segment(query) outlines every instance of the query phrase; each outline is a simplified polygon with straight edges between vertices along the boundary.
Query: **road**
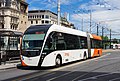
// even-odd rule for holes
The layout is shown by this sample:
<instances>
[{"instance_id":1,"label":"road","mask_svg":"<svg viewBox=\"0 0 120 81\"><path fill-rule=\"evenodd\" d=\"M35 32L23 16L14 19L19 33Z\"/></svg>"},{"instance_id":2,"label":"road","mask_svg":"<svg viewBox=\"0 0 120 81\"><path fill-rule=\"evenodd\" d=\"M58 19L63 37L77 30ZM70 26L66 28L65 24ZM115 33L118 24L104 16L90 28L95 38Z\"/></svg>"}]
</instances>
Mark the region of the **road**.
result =
<instances>
[{"instance_id":1,"label":"road","mask_svg":"<svg viewBox=\"0 0 120 81\"><path fill-rule=\"evenodd\" d=\"M105 53L100 57L92 58L93 59L88 59L84 61L79 61L72 63L66 64L61 67L57 68L51 67L53 68L41 68L33 67L21 68L17 68L5 70L0 71L0 80L9 81L120 81L120 50L113 50L113 51Z\"/></svg>"}]
</instances>

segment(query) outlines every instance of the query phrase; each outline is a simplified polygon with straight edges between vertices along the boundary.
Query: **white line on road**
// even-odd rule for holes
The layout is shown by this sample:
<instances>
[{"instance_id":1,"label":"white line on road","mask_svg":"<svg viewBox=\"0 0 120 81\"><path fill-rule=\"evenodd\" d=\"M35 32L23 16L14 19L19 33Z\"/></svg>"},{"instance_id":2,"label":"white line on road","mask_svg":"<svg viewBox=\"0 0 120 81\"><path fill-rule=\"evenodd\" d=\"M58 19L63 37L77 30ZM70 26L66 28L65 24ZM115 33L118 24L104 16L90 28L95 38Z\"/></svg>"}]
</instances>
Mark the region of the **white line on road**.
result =
<instances>
[{"instance_id":1,"label":"white line on road","mask_svg":"<svg viewBox=\"0 0 120 81\"><path fill-rule=\"evenodd\" d=\"M98 77L102 77L107 76L112 74L114 73L111 73L107 74L103 74L91 77L80 80L77 81L83 81L91 79L97 79ZM74 81L73 79L72 81Z\"/></svg>"},{"instance_id":2,"label":"white line on road","mask_svg":"<svg viewBox=\"0 0 120 81\"><path fill-rule=\"evenodd\" d=\"M120 76L119 78L115 78L108 81L111 81L120 80Z\"/></svg>"}]
</instances>

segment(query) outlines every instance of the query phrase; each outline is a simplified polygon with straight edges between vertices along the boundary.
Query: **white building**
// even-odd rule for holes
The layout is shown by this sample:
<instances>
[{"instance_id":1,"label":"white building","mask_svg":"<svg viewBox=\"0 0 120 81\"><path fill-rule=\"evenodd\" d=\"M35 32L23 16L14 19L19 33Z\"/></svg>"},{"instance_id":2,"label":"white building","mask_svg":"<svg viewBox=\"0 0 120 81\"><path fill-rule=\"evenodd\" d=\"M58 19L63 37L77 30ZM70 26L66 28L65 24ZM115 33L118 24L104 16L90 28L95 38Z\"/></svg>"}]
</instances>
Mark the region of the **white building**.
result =
<instances>
[{"instance_id":1,"label":"white building","mask_svg":"<svg viewBox=\"0 0 120 81\"><path fill-rule=\"evenodd\" d=\"M52 12L48 10L30 10L32 11L28 11L28 19L29 27L30 25L34 25L47 24L57 24L57 14ZM73 27L74 25L69 22L68 22L66 18L61 17L61 23L60 21L61 25L68 27Z\"/></svg>"},{"instance_id":2,"label":"white building","mask_svg":"<svg viewBox=\"0 0 120 81\"><path fill-rule=\"evenodd\" d=\"M28 4L24 1L26 0L0 0L0 29L5 30L18 31L22 31L20 30L21 28L22 27L23 27L23 26L21 26L23 24L24 21L25 22L27 23L24 23L24 26L25 27L27 28L27 24L28 20L27 16L28 8ZM23 17L25 18L22 18ZM22 20L22 23L21 22Z\"/></svg>"}]
</instances>

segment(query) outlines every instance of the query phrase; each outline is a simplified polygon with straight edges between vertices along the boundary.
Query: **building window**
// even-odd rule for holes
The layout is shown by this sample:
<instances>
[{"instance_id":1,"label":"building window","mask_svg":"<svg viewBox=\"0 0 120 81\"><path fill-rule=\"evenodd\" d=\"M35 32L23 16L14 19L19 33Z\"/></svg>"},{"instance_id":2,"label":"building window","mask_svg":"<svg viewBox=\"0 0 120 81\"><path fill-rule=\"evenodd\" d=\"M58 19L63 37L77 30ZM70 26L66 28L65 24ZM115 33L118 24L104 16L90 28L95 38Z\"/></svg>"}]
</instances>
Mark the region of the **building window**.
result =
<instances>
[{"instance_id":1,"label":"building window","mask_svg":"<svg viewBox=\"0 0 120 81\"><path fill-rule=\"evenodd\" d=\"M42 24L44 24L44 20L42 20Z\"/></svg>"},{"instance_id":2,"label":"building window","mask_svg":"<svg viewBox=\"0 0 120 81\"><path fill-rule=\"evenodd\" d=\"M33 21L31 21L31 24L33 24Z\"/></svg>"},{"instance_id":3,"label":"building window","mask_svg":"<svg viewBox=\"0 0 120 81\"><path fill-rule=\"evenodd\" d=\"M21 24L23 24L23 21L21 21Z\"/></svg>"},{"instance_id":4,"label":"building window","mask_svg":"<svg viewBox=\"0 0 120 81\"><path fill-rule=\"evenodd\" d=\"M36 14L35 17L36 19Z\"/></svg>"},{"instance_id":5,"label":"building window","mask_svg":"<svg viewBox=\"0 0 120 81\"><path fill-rule=\"evenodd\" d=\"M4 15L4 10L2 10L2 15Z\"/></svg>"},{"instance_id":6,"label":"building window","mask_svg":"<svg viewBox=\"0 0 120 81\"><path fill-rule=\"evenodd\" d=\"M39 15L39 18L41 18L41 15Z\"/></svg>"},{"instance_id":7,"label":"building window","mask_svg":"<svg viewBox=\"0 0 120 81\"><path fill-rule=\"evenodd\" d=\"M39 17L37 14L37 19Z\"/></svg>"},{"instance_id":8,"label":"building window","mask_svg":"<svg viewBox=\"0 0 120 81\"><path fill-rule=\"evenodd\" d=\"M38 24L38 21L36 19L36 24Z\"/></svg>"},{"instance_id":9,"label":"building window","mask_svg":"<svg viewBox=\"0 0 120 81\"><path fill-rule=\"evenodd\" d=\"M2 29L4 29L4 24L2 24Z\"/></svg>"},{"instance_id":10,"label":"building window","mask_svg":"<svg viewBox=\"0 0 120 81\"><path fill-rule=\"evenodd\" d=\"M34 16L33 17L34 19Z\"/></svg>"},{"instance_id":11,"label":"building window","mask_svg":"<svg viewBox=\"0 0 120 81\"><path fill-rule=\"evenodd\" d=\"M44 19L44 15L42 15L43 20Z\"/></svg>"},{"instance_id":12,"label":"building window","mask_svg":"<svg viewBox=\"0 0 120 81\"><path fill-rule=\"evenodd\" d=\"M46 15L45 18L48 19L49 19L49 15Z\"/></svg>"},{"instance_id":13,"label":"building window","mask_svg":"<svg viewBox=\"0 0 120 81\"><path fill-rule=\"evenodd\" d=\"M11 24L11 28L12 30L12 26Z\"/></svg>"},{"instance_id":14,"label":"building window","mask_svg":"<svg viewBox=\"0 0 120 81\"><path fill-rule=\"evenodd\" d=\"M49 24L49 21L45 21L46 24Z\"/></svg>"}]
</instances>

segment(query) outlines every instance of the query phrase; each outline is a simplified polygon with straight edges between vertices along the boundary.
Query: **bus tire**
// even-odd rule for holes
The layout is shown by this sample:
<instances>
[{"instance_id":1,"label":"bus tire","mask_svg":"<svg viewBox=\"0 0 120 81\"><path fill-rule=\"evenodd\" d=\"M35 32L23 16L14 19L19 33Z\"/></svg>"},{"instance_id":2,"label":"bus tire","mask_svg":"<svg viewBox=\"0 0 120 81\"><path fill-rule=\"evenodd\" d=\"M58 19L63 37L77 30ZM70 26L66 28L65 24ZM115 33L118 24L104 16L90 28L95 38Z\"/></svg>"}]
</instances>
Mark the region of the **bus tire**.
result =
<instances>
[{"instance_id":1,"label":"bus tire","mask_svg":"<svg viewBox=\"0 0 120 81\"><path fill-rule=\"evenodd\" d=\"M87 55L85 51L84 53L83 60L86 60L87 59Z\"/></svg>"},{"instance_id":2,"label":"bus tire","mask_svg":"<svg viewBox=\"0 0 120 81\"><path fill-rule=\"evenodd\" d=\"M56 67L60 67L62 64L62 57L59 55L58 54L55 60L55 65Z\"/></svg>"}]
</instances>

